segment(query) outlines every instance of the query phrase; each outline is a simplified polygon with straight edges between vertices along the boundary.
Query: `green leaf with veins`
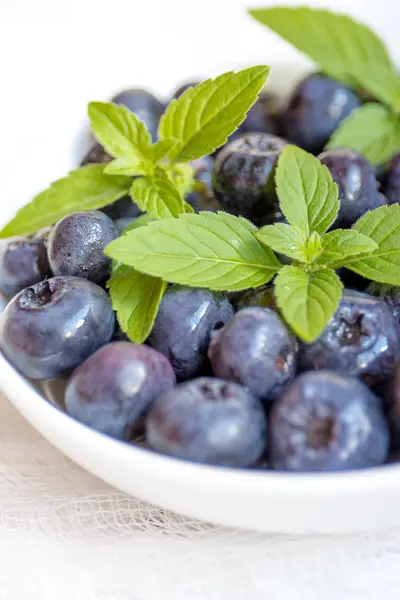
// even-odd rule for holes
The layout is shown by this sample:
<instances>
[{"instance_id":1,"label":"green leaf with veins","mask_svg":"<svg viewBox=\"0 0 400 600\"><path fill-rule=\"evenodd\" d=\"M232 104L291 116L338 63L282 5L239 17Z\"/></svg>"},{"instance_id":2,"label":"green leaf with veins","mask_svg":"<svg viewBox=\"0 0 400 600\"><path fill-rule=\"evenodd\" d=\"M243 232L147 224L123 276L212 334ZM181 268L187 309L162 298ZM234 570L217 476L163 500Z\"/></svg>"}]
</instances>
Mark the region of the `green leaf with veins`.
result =
<instances>
[{"instance_id":1,"label":"green leaf with veins","mask_svg":"<svg viewBox=\"0 0 400 600\"><path fill-rule=\"evenodd\" d=\"M274 7L266 9L255 9L249 11L252 16L308 56L315 62L320 65L323 71L334 78L354 86L358 83L363 87L363 81L359 81L358 75L360 70L391 72L393 68L388 52L382 40L368 27L346 15L332 12L328 10L304 7Z\"/></svg>"},{"instance_id":2,"label":"green leaf with veins","mask_svg":"<svg viewBox=\"0 0 400 600\"><path fill-rule=\"evenodd\" d=\"M377 243L368 237L353 229L345 230L337 229L325 234L322 239L322 251L316 260L317 263L326 265L335 261L346 259L350 256L360 255L366 252L372 252L378 248Z\"/></svg>"},{"instance_id":3,"label":"green leaf with veins","mask_svg":"<svg viewBox=\"0 0 400 600\"><path fill-rule=\"evenodd\" d=\"M292 227L290 225L282 223L276 223L278 224L264 226L255 234L258 240L263 244L269 247L276 252L283 254L296 260L305 261L305 243L302 235Z\"/></svg>"},{"instance_id":4,"label":"green leaf with veins","mask_svg":"<svg viewBox=\"0 0 400 600\"><path fill-rule=\"evenodd\" d=\"M299 337L305 341L311 343L320 335L338 307L342 292L343 286L339 278L332 269L326 268L311 272L306 272L299 267L291 266L285 266L279 272L275 281L275 292L278 305L285 319Z\"/></svg>"},{"instance_id":5,"label":"green leaf with veins","mask_svg":"<svg viewBox=\"0 0 400 600\"><path fill-rule=\"evenodd\" d=\"M387 162L391 157L399 151L400 145L400 121L391 114L387 108L381 105L373 103L368 103L353 111L350 116L345 119L333 134L326 147L329 148L341 148L345 147L350 148L362 154L374 165Z\"/></svg>"},{"instance_id":6,"label":"green leaf with veins","mask_svg":"<svg viewBox=\"0 0 400 600\"><path fill-rule=\"evenodd\" d=\"M173 217L177 217L184 212L193 212L193 209L184 200L164 169L159 166L154 169L154 173L150 176L135 179L132 184L130 193L132 198L143 212L147 212L157 219Z\"/></svg>"},{"instance_id":7,"label":"green leaf with veins","mask_svg":"<svg viewBox=\"0 0 400 600\"><path fill-rule=\"evenodd\" d=\"M167 219L153 222L146 227L133 231L111 243L105 250L107 255L144 273L158 277L169 282L218 290L238 291L252 287L257 287L270 280L281 266L272 251L261 244L254 235L257 231L254 225L242 218L222 213L201 212L203 213L182 215L177 219Z\"/></svg>"},{"instance_id":8,"label":"green leaf with veins","mask_svg":"<svg viewBox=\"0 0 400 600\"><path fill-rule=\"evenodd\" d=\"M181 96L170 103L160 121L159 134L159 139L175 139L177 143L171 150L168 155L173 162L188 162L212 153L217 148L225 143L228 138L244 120L248 111L256 100L268 77L269 71L268 66L257 66L238 72L228 72L216 78L205 81L193 88L187 89Z\"/></svg>"},{"instance_id":9,"label":"green leaf with veins","mask_svg":"<svg viewBox=\"0 0 400 600\"><path fill-rule=\"evenodd\" d=\"M292 227L303 237L305 242L314 231L322 235L333 224L339 209L339 202L337 186L333 181L330 173L326 166L321 164L318 159L305 151L295 146L288 145L284 149L278 161L276 172L276 180L277 190L281 207L284 214Z\"/></svg>"},{"instance_id":10,"label":"green leaf with veins","mask_svg":"<svg viewBox=\"0 0 400 600\"><path fill-rule=\"evenodd\" d=\"M131 178L120 176L108 176L103 173L104 165L91 164L71 172L68 176L56 181L48 188L39 194L28 204L19 210L17 214L0 232L0 237L5 238L33 233L43 228L50 226L65 216L78 211L99 209L127 195L131 184Z\"/></svg>"},{"instance_id":11,"label":"green leaf with veins","mask_svg":"<svg viewBox=\"0 0 400 600\"><path fill-rule=\"evenodd\" d=\"M162 297L166 289L167 284L160 279L146 275L128 267L120 266L116 274L107 283L113 307L117 314L117 318L121 328L128 336L131 341L140 344L146 340L152 330L154 323Z\"/></svg>"},{"instance_id":12,"label":"green leaf with veins","mask_svg":"<svg viewBox=\"0 0 400 600\"><path fill-rule=\"evenodd\" d=\"M380 282L400 286L400 204L395 204L380 207L363 215L351 229L369 238L378 245L377 249L355 256L351 256L331 263L331 268L337 268L344 266L366 278Z\"/></svg>"},{"instance_id":13,"label":"green leaf with veins","mask_svg":"<svg viewBox=\"0 0 400 600\"><path fill-rule=\"evenodd\" d=\"M110 155L116 158L127 158L136 159L144 163L152 162L152 149L151 138L146 126L137 116L124 106L111 103L95 102L90 102L88 108L88 112L92 131L97 139L100 143Z\"/></svg>"}]
</instances>

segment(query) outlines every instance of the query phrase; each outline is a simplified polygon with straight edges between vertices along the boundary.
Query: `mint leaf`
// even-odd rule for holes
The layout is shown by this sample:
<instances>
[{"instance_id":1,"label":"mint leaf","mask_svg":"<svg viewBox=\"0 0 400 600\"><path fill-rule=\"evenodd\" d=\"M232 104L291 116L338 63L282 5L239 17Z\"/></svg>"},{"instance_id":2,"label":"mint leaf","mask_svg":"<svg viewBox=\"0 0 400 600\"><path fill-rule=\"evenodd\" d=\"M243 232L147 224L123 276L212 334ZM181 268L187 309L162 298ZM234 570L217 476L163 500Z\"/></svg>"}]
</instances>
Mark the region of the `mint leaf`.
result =
<instances>
[{"instance_id":1,"label":"mint leaf","mask_svg":"<svg viewBox=\"0 0 400 600\"><path fill-rule=\"evenodd\" d=\"M145 213L136 218L122 231L122 235L123 235L135 229L148 225L149 223L154 221L155 219L151 214L147 213Z\"/></svg>"},{"instance_id":2,"label":"mint leaf","mask_svg":"<svg viewBox=\"0 0 400 600\"><path fill-rule=\"evenodd\" d=\"M0 237L5 238L33 233L51 225L67 215L77 211L98 209L110 204L128 194L132 179L126 177L108 176L103 173L104 165L95 164L86 166L71 172L67 177L57 180L47 189L39 194L28 204L19 210L18 214L0 231Z\"/></svg>"},{"instance_id":3,"label":"mint leaf","mask_svg":"<svg viewBox=\"0 0 400 600\"><path fill-rule=\"evenodd\" d=\"M193 167L189 164L182 164L162 165L174 185L179 191L184 198L193 188L194 184L194 171Z\"/></svg>"},{"instance_id":4,"label":"mint leaf","mask_svg":"<svg viewBox=\"0 0 400 600\"><path fill-rule=\"evenodd\" d=\"M247 112L256 100L267 79L269 72L269 68L265 66L256 66L236 73L229 72L214 79L207 80L195 87L187 90L177 99L170 103L161 119L159 127L159 136L161 140L174 138L178 143L169 153L169 158L175 162L187 162L207 155L226 142L227 138L244 120Z\"/></svg>"},{"instance_id":5,"label":"mint leaf","mask_svg":"<svg viewBox=\"0 0 400 600\"><path fill-rule=\"evenodd\" d=\"M312 342L320 335L338 307L343 287L340 280L333 270L326 268L308 273L295 266L285 266L280 271L275 281L275 291L278 305L285 319L300 338L307 342Z\"/></svg>"},{"instance_id":6,"label":"mint leaf","mask_svg":"<svg viewBox=\"0 0 400 600\"><path fill-rule=\"evenodd\" d=\"M139 174L137 165L140 164L147 167L144 174L151 170L152 158L151 138L145 124L133 113L123 106L111 103L91 102L88 107L88 112L92 131L99 142L111 156L128 162L130 160L136 165L132 172L124 173L131 175ZM108 167L108 174L114 169L119 168L120 174L123 161L119 161L115 167Z\"/></svg>"},{"instance_id":7,"label":"mint leaf","mask_svg":"<svg viewBox=\"0 0 400 600\"><path fill-rule=\"evenodd\" d=\"M388 70L377 68L371 70L370 66L363 68L358 68L357 75L358 80L363 87L376 98L385 104L389 105L394 112L398 114L400 110L400 78L398 74L395 70Z\"/></svg>"},{"instance_id":8,"label":"mint leaf","mask_svg":"<svg viewBox=\"0 0 400 600\"><path fill-rule=\"evenodd\" d=\"M400 286L400 205L394 204L389 206L383 206L367 213L360 218L353 227L354 230L372 239L379 246L376 250L354 257L348 257L345 261L340 260L330 265L334 268L344 266L369 279L384 283Z\"/></svg>"},{"instance_id":9,"label":"mint leaf","mask_svg":"<svg viewBox=\"0 0 400 600\"><path fill-rule=\"evenodd\" d=\"M255 234L258 240L263 244L269 247L276 252L284 254L291 258L303 261L305 254L305 245L303 237L294 229L289 225L281 223L276 223L278 224L264 226Z\"/></svg>"},{"instance_id":10,"label":"mint leaf","mask_svg":"<svg viewBox=\"0 0 400 600\"><path fill-rule=\"evenodd\" d=\"M162 159L166 158L176 144L176 140L172 139L162 139L164 140L159 140L154 144L152 145L151 150L151 156L152 160L155 164L162 160Z\"/></svg>"},{"instance_id":11,"label":"mint leaf","mask_svg":"<svg viewBox=\"0 0 400 600\"><path fill-rule=\"evenodd\" d=\"M110 162L105 168L104 172L107 174L119 174L133 176L147 175L152 173L156 164L164 158L177 142L175 140L166 139L157 142L147 149L148 159L133 154L122 156Z\"/></svg>"},{"instance_id":12,"label":"mint leaf","mask_svg":"<svg viewBox=\"0 0 400 600\"><path fill-rule=\"evenodd\" d=\"M316 232L313 232L307 242L305 252L306 260L305 262L311 263L315 261L322 251L322 243L320 235Z\"/></svg>"},{"instance_id":13,"label":"mint leaf","mask_svg":"<svg viewBox=\"0 0 400 600\"><path fill-rule=\"evenodd\" d=\"M145 175L152 172L152 164L148 161L144 161L135 156L129 156L125 157L121 157L113 160L105 166L104 173L111 175L117 175L136 176Z\"/></svg>"},{"instance_id":14,"label":"mint leaf","mask_svg":"<svg viewBox=\"0 0 400 600\"><path fill-rule=\"evenodd\" d=\"M236 291L259 286L268 281L279 269L281 265L271 250L262 246L255 236L256 227L244 219L221 212L217 213L201 212L202 213L181 215L178 219L167 219L150 223L147 227L138 229L112 242L106 249L106 253L111 257L140 271L170 282L211 289Z\"/></svg>"},{"instance_id":15,"label":"mint leaf","mask_svg":"<svg viewBox=\"0 0 400 600\"><path fill-rule=\"evenodd\" d=\"M381 105L373 103L368 103L353 111L350 116L346 118L334 133L327 145L327 148L338 148L347 147L359 152L365 156L374 166L387 161L400 149L400 122L391 114L387 108Z\"/></svg>"},{"instance_id":16,"label":"mint leaf","mask_svg":"<svg viewBox=\"0 0 400 600\"><path fill-rule=\"evenodd\" d=\"M119 269L120 274L111 278L107 283L113 307L117 314L117 318L122 330L126 333L131 341L140 344L146 340L152 329L158 310L158 308L167 285L162 280L146 275L128 267L124 267Z\"/></svg>"},{"instance_id":17,"label":"mint leaf","mask_svg":"<svg viewBox=\"0 0 400 600\"><path fill-rule=\"evenodd\" d=\"M183 199L177 188L172 183L166 171L160 167L156 167L153 174L145 177L134 179L130 192L132 198L143 212L147 212L156 218L163 218L176 217L185 212L192 212L191 208Z\"/></svg>"},{"instance_id":18,"label":"mint leaf","mask_svg":"<svg viewBox=\"0 0 400 600\"><path fill-rule=\"evenodd\" d=\"M149 213L144 213L135 219L122 231L121 235L124 235L130 231L145 226L149 223L155 220ZM130 270L130 267L123 265L118 261L112 260L111 276L113 277L121 275L126 272Z\"/></svg>"},{"instance_id":19,"label":"mint leaf","mask_svg":"<svg viewBox=\"0 0 400 600\"><path fill-rule=\"evenodd\" d=\"M342 230L338 229L325 234L322 239L323 251L317 258L315 262L326 265L334 261L342 260L350 256L358 255L367 252L372 252L378 248L378 246L375 241L353 229L347 230Z\"/></svg>"},{"instance_id":20,"label":"mint leaf","mask_svg":"<svg viewBox=\"0 0 400 600\"><path fill-rule=\"evenodd\" d=\"M358 76L359 70L366 67L370 71L374 70L389 71L393 69L390 58L384 44L374 32L364 25L346 15L334 13L324 9L276 7L275 8L250 10L253 17L289 42L321 66L322 70L329 75L346 83L358 82Z\"/></svg>"},{"instance_id":21,"label":"mint leaf","mask_svg":"<svg viewBox=\"0 0 400 600\"><path fill-rule=\"evenodd\" d=\"M307 239L311 233L315 232L322 234L331 226L337 215L339 208L337 185L333 181L328 169L315 157L303 150L295 146L288 145L284 149L279 159L276 174L276 185L282 211L293 228Z\"/></svg>"}]
</instances>

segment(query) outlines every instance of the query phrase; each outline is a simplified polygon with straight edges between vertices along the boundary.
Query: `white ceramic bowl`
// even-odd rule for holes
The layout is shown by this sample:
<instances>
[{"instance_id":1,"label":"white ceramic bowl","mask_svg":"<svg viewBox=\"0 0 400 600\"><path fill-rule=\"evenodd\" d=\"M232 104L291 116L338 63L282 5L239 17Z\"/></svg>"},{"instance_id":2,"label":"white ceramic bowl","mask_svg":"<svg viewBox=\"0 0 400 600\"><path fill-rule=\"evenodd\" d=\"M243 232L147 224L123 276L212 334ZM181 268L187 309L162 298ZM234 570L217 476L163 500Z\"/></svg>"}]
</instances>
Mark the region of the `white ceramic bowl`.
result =
<instances>
[{"instance_id":1,"label":"white ceramic bowl","mask_svg":"<svg viewBox=\"0 0 400 600\"><path fill-rule=\"evenodd\" d=\"M247 18L244 13L246 2L239 0L204 0L196 10L196 28L189 26L193 19L193 3L179 0L139 2L114 0L115 13L96 11L95 22L92 11L99 3L79 1L78 20L73 9L69 12L56 2L57 10L48 11L49 3L39 0L33 4L26 2L23 19L9 4L1 19L0 53L13 57L4 66L3 79L13 93L2 95L1 106L3 115L0 153L4 152L0 206L0 225L4 224L16 210L38 191L76 165L86 150L83 141L85 105L89 100L103 98L128 85L152 86L161 94L166 94L181 80L189 80L198 75L216 74L235 67L266 62L273 66L272 86L290 87L294 71L298 77L307 64L294 51ZM29 422L53 444L84 468L131 495L185 515L229 526L284 533L330 533L385 529L400 525L400 466L387 466L377 469L337 474L306 474L298 475L203 466L169 458L104 436L75 421L42 395L42 391L52 400L58 395L53 385L44 385L41 392L17 373L0 354L0 387ZM393 0L383 0L374 9L369 1L355 2L352 8L357 15L386 33L392 43L396 38ZM338 0L323 3L344 10L348 2ZM150 40L160 40L151 53ZM108 45L106 49L100 45L105 38ZM133 23L143 23L143 27L133 27Z\"/></svg>"}]
</instances>

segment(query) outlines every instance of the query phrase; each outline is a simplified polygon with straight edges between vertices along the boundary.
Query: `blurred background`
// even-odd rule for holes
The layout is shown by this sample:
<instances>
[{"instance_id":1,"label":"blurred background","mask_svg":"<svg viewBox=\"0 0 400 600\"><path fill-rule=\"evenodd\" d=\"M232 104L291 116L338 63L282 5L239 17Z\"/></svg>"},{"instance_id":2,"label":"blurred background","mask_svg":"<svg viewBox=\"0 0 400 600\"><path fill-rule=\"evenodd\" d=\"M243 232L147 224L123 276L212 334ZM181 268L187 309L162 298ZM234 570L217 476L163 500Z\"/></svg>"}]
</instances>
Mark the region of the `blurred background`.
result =
<instances>
[{"instance_id":1,"label":"blurred background","mask_svg":"<svg viewBox=\"0 0 400 600\"><path fill-rule=\"evenodd\" d=\"M181 81L214 75L231 69L253 64L266 63L272 66L271 85L287 86L287 71L302 70L310 64L299 53L246 15L246 8L282 4L323 6L351 13L370 25L385 39L394 58L400 62L400 47L398 32L400 17L400 0L322 0L318 1L262 0L128 0L0 0L0 60L2 77L0 158L2 166L2 199L10 215L14 212L16 203L26 202L39 190L74 166L85 151L83 129L88 101L107 99L121 88L136 86L146 87L165 98Z\"/></svg>"}]
</instances>

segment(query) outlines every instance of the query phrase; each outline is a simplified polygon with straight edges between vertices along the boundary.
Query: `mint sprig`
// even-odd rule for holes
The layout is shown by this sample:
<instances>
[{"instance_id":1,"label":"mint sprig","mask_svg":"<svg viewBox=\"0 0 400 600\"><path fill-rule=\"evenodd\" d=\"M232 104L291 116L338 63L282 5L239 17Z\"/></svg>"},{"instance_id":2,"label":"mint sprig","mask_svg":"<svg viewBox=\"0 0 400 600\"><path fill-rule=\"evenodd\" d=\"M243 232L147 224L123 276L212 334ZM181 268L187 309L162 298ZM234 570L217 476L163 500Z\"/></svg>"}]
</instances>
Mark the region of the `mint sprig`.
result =
<instances>
[{"instance_id":1,"label":"mint sprig","mask_svg":"<svg viewBox=\"0 0 400 600\"><path fill-rule=\"evenodd\" d=\"M171 102L161 120L158 141L153 144L145 123L126 108L112 103L90 102L88 110L92 131L97 139L114 160L106 165L91 165L80 168L54 183L18 212L15 218L2 229L0 237L9 237L27 234L52 225L65 215L81 210L89 210L101 208L130 193L141 209L149 213L155 218L176 217L182 213L193 211L183 198L193 186L194 171L190 161L218 148L245 118L247 112L256 100L268 77L269 67L258 66L235 73L230 72L213 79L208 80L191 89L180 98Z\"/></svg>"},{"instance_id":2,"label":"mint sprig","mask_svg":"<svg viewBox=\"0 0 400 600\"><path fill-rule=\"evenodd\" d=\"M336 13L323 9L283 7L249 10L251 16L293 45L319 65L322 71L333 78L357 89L367 92L386 106L366 105L355 110L341 125L333 135L327 147L349 147L365 155L368 160L375 165L386 161L400 149L400 76L393 64L383 41L370 28L346 15Z\"/></svg>"},{"instance_id":3,"label":"mint sprig","mask_svg":"<svg viewBox=\"0 0 400 600\"><path fill-rule=\"evenodd\" d=\"M182 215L178 218L154 221L142 228L133 230L107 247L106 252L111 257L144 273L168 282L217 290L236 291L263 285L277 274L275 281L275 293L280 311L294 331L307 343L319 336L338 306L343 286L334 269L345 266L365 276L389 283L400 284L400 206L383 207L366 214L351 230L328 230L334 222L339 210L338 190L328 170L317 158L294 146L286 146L279 159L276 173L277 187L281 208L289 223L269 225L259 229L244 219L221 212ZM272 250L293 259L293 265L283 266Z\"/></svg>"}]
</instances>

